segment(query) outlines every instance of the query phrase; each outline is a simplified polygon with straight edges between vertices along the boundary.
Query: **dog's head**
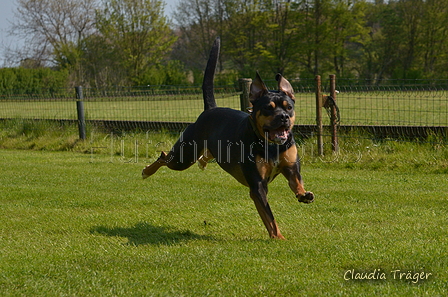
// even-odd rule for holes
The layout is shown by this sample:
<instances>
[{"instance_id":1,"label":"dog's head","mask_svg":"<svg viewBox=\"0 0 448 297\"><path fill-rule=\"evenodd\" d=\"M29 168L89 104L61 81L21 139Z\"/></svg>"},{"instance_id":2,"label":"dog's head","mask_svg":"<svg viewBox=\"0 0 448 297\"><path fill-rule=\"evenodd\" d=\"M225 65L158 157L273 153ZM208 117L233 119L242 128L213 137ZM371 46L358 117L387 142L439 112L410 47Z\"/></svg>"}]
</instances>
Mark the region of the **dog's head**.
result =
<instances>
[{"instance_id":1,"label":"dog's head","mask_svg":"<svg viewBox=\"0 0 448 297\"><path fill-rule=\"evenodd\" d=\"M294 124L295 118L294 106L295 100L293 88L289 82L279 74L277 74L276 79L278 83L278 91L269 91L257 72L256 77L252 83L250 89L250 99L253 106L252 113L256 128L260 135L270 142L277 144L283 144L292 137L292 129Z\"/></svg>"}]
</instances>

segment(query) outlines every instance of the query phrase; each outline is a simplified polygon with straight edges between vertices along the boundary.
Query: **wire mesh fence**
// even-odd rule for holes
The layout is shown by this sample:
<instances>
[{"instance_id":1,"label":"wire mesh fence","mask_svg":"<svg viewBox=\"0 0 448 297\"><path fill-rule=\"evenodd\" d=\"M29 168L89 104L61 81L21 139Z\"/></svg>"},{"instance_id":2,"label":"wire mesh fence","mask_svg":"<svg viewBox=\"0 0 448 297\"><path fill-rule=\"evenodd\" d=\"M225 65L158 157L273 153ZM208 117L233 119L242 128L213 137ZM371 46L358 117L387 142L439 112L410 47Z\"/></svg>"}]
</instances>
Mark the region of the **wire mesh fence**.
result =
<instances>
[{"instance_id":1,"label":"wire mesh fence","mask_svg":"<svg viewBox=\"0 0 448 297\"><path fill-rule=\"evenodd\" d=\"M83 98L86 116L86 120L94 121L98 120L123 121L172 122L193 122L203 109L202 92L199 87L171 87L157 86L159 87L122 88L106 89L102 90L87 88L83 88ZM75 90L67 89L52 95L39 96L34 94L19 94L8 96L3 96L0 100L0 118L7 119L15 118L30 119L77 120L76 99ZM239 108L239 96L234 87L218 87L216 91L216 98L219 105L232 108Z\"/></svg>"},{"instance_id":2,"label":"wire mesh fence","mask_svg":"<svg viewBox=\"0 0 448 297\"><path fill-rule=\"evenodd\" d=\"M336 101L340 111L340 126L405 127L448 127L448 80L426 81L391 81L375 86L360 83L359 81L339 80L337 84L337 92ZM134 123L189 123L194 122L203 109L202 92L201 87L170 86L147 86L130 88L120 87L104 89L83 88L84 97L85 119L89 121L113 121L117 126L134 127ZM76 95L74 88L36 94L22 94L18 92L0 97L0 119L77 120ZM291 81L296 93L296 125L316 125L316 101L314 81L310 80ZM236 85L215 87L215 94L218 106L240 109L240 91ZM274 81L265 81L270 89L276 89ZM324 95L327 91L327 82L323 82Z\"/></svg>"},{"instance_id":3,"label":"wire mesh fence","mask_svg":"<svg viewBox=\"0 0 448 297\"><path fill-rule=\"evenodd\" d=\"M387 125L410 126L446 126L448 123L448 100L447 92L439 91L397 91L392 93L388 92L371 92L367 93L353 92L341 92L337 97L337 103L342 113L341 122L346 125Z\"/></svg>"}]
</instances>

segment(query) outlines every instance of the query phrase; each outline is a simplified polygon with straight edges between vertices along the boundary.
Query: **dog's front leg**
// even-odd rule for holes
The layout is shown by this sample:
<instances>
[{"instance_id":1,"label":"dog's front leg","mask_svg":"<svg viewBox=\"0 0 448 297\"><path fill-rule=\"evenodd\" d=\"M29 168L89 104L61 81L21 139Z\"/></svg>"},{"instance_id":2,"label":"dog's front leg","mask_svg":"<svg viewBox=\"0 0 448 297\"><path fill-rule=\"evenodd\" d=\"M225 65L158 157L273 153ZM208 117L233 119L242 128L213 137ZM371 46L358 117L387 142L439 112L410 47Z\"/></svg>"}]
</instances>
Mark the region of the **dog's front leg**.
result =
<instances>
[{"instance_id":1,"label":"dog's front leg","mask_svg":"<svg viewBox=\"0 0 448 297\"><path fill-rule=\"evenodd\" d=\"M307 191L305 191L299 169L299 163L294 163L287 167L282 168L282 172L288 181L290 187L298 199L299 202L310 203L314 201L314 193Z\"/></svg>"},{"instance_id":2,"label":"dog's front leg","mask_svg":"<svg viewBox=\"0 0 448 297\"><path fill-rule=\"evenodd\" d=\"M267 199L267 184L264 182L259 182L251 188L250 192L250 196L253 200L255 204L257 210L271 238L285 239L281 234L277 224L275 220Z\"/></svg>"},{"instance_id":3,"label":"dog's front leg","mask_svg":"<svg viewBox=\"0 0 448 297\"><path fill-rule=\"evenodd\" d=\"M299 202L310 203L314 201L314 194L311 192L305 191L303 184L302 178L300 172L300 160L297 153L297 147L293 144L289 149L284 152L279 156L280 162L280 170L287 180L291 189L294 193Z\"/></svg>"}]
</instances>

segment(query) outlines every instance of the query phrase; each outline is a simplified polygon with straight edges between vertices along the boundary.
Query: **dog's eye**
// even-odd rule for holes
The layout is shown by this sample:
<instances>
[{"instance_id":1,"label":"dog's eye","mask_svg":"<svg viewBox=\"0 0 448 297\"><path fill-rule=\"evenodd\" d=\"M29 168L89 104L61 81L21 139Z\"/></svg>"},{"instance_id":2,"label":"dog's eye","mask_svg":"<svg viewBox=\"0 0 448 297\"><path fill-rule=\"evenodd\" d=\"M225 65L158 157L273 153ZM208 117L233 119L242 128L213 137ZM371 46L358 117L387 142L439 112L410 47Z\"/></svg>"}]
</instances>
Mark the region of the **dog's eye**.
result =
<instances>
[{"instance_id":1,"label":"dog's eye","mask_svg":"<svg viewBox=\"0 0 448 297\"><path fill-rule=\"evenodd\" d=\"M285 108L289 111L290 111L294 108L290 105L289 105Z\"/></svg>"}]
</instances>

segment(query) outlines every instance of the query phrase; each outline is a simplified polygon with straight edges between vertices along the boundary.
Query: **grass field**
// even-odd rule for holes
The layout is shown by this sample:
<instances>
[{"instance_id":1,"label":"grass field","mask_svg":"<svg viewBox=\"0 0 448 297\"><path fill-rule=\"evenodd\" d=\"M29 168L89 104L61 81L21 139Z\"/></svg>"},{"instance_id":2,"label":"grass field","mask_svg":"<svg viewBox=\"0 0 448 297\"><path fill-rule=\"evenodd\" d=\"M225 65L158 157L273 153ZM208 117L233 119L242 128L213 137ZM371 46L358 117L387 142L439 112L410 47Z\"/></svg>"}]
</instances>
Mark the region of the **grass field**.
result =
<instances>
[{"instance_id":1,"label":"grass field","mask_svg":"<svg viewBox=\"0 0 448 297\"><path fill-rule=\"evenodd\" d=\"M286 241L270 240L246 190L215 164L210 164L204 173L195 166L184 172L174 172L164 168L146 181L139 177L144 163L123 162L104 154L91 155L86 153L19 150L2 149L0 153L0 278L0 296L325 296L446 296L448 292L448 232L446 226L448 214L448 174L433 171L430 165L397 167L381 164L389 160L379 161L377 166L348 166L344 163L306 162L302 171L307 189L317 194L315 203L308 205L298 203L281 176L270 185L270 203ZM363 275L374 279L358 280Z\"/></svg>"},{"instance_id":2,"label":"grass field","mask_svg":"<svg viewBox=\"0 0 448 297\"><path fill-rule=\"evenodd\" d=\"M350 91L337 94L337 103L339 107L342 125L403 125L426 126L448 126L448 91L428 91L362 92ZM87 120L152 121L194 122L203 109L202 95L183 94L160 97L143 97L91 98L83 102ZM67 119L77 119L76 103L72 101L50 100L39 100L33 99L33 101L25 100L8 101L0 100L0 118ZM316 114L314 93L298 93L296 105L296 124L315 124ZM218 106L240 109L239 94L216 94ZM329 119L324 113L324 123L328 125Z\"/></svg>"}]
</instances>

